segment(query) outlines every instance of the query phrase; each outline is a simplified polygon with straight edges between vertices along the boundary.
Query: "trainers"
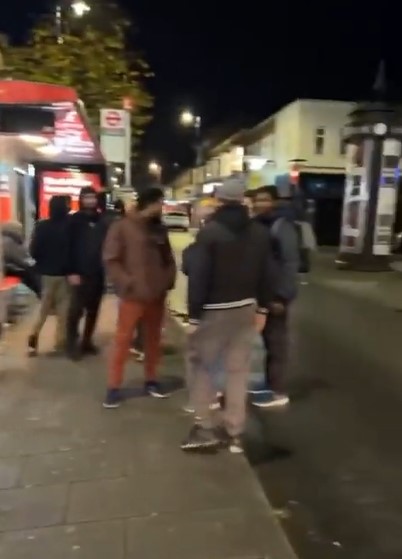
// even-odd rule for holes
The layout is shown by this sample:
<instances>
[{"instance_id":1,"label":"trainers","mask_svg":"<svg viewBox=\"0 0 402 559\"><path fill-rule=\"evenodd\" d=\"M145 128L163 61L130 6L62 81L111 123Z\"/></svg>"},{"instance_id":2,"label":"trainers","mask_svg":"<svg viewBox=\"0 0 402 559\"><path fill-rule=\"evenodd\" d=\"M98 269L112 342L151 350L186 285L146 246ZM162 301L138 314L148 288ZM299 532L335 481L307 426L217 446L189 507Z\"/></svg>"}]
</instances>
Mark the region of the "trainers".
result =
<instances>
[{"instance_id":1,"label":"trainers","mask_svg":"<svg viewBox=\"0 0 402 559\"><path fill-rule=\"evenodd\" d=\"M106 409L115 409L119 408L123 400L123 397L120 389L108 389L106 396L106 397L103 403L103 407Z\"/></svg>"},{"instance_id":2,"label":"trainers","mask_svg":"<svg viewBox=\"0 0 402 559\"><path fill-rule=\"evenodd\" d=\"M145 384L145 392L150 396L159 399L164 399L169 398L170 394L165 390L163 388L158 382L152 381L147 381Z\"/></svg>"},{"instance_id":3,"label":"trainers","mask_svg":"<svg viewBox=\"0 0 402 559\"><path fill-rule=\"evenodd\" d=\"M222 448L227 448L231 454L244 454L244 449L242 439L238 436L230 436L226 430L223 426L220 426L215 429L215 433L217 437Z\"/></svg>"},{"instance_id":4,"label":"trainers","mask_svg":"<svg viewBox=\"0 0 402 559\"><path fill-rule=\"evenodd\" d=\"M30 335L28 339L28 356L31 357L36 357L38 353L38 336L34 335Z\"/></svg>"},{"instance_id":5,"label":"trainers","mask_svg":"<svg viewBox=\"0 0 402 559\"><path fill-rule=\"evenodd\" d=\"M136 358L137 362L143 362L145 358L145 356L144 352L141 351L134 347L131 347L130 350L130 354L131 354Z\"/></svg>"},{"instance_id":6,"label":"trainers","mask_svg":"<svg viewBox=\"0 0 402 559\"><path fill-rule=\"evenodd\" d=\"M83 356L81 349L81 348L76 345L73 346L68 348L67 351L67 357L72 361L76 362L81 360Z\"/></svg>"},{"instance_id":7,"label":"trainers","mask_svg":"<svg viewBox=\"0 0 402 559\"><path fill-rule=\"evenodd\" d=\"M214 453L218 450L220 443L214 429L207 429L199 425L194 425L191 430L188 436L181 445L181 449L186 452L201 452Z\"/></svg>"},{"instance_id":8,"label":"trainers","mask_svg":"<svg viewBox=\"0 0 402 559\"><path fill-rule=\"evenodd\" d=\"M255 383L251 383L248 389L248 393L251 394L261 394L272 393L272 392L267 386L265 382L253 382Z\"/></svg>"},{"instance_id":9,"label":"trainers","mask_svg":"<svg viewBox=\"0 0 402 559\"><path fill-rule=\"evenodd\" d=\"M195 408L189 404L185 404L182 409L185 413L190 414L194 414L195 412Z\"/></svg>"},{"instance_id":10,"label":"trainers","mask_svg":"<svg viewBox=\"0 0 402 559\"><path fill-rule=\"evenodd\" d=\"M251 402L254 406L262 408L271 408L287 406L290 401L288 396L284 394L281 394L273 392L267 392L265 393L255 394Z\"/></svg>"},{"instance_id":11,"label":"trainers","mask_svg":"<svg viewBox=\"0 0 402 559\"><path fill-rule=\"evenodd\" d=\"M83 342L81 346L81 351L83 355L88 355L95 356L99 354L99 348L98 348L91 342Z\"/></svg>"},{"instance_id":12,"label":"trainers","mask_svg":"<svg viewBox=\"0 0 402 559\"><path fill-rule=\"evenodd\" d=\"M234 436L236 437L230 437L228 447L230 453L235 454L243 454L244 452L244 448L242 439L238 436Z\"/></svg>"}]
</instances>

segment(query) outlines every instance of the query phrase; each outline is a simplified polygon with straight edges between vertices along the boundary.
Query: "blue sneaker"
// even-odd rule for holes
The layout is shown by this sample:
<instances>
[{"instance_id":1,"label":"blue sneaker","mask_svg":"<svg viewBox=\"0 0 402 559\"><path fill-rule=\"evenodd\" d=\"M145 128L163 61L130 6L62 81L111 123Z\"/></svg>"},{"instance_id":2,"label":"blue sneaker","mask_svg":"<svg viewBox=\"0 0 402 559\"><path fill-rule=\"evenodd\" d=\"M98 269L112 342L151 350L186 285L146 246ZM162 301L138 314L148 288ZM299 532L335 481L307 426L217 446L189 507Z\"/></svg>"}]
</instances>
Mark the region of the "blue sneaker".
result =
<instances>
[{"instance_id":1,"label":"blue sneaker","mask_svg":"<svg viewBox=\"0 0 402 559\"><path fill-rule=\"evenodd\" d=\"M251 402L253 406L261 408L274 408L286 406L288 405L290 401L288 396L286 394L282 394L276 393L272 391L266 391L263 393L254 394Z\"/></svg>"},{"instance_id":2,"label":"blue sneaker","mask_svg":"<svg viewBox=\"0 0 402 559\"><path fill-rule=\"evenodd\" d=\"M107 392L106 397L103 403L103 407L106 409L118 409L123 401L123 397L122 393L120 389L108 389Z\"/></svg>"},{"instance_id":3,"label":"blue sneaker","mask_svg":"<svg viewBox=\"0 0 402 559\"><path fill-rule=\"evenodd\" d=\"M250 383L248 390L249 395L250 394L263 394L272 393L272 392L268 387L265 381L257 381L259 382L254 382Z\"/></svg>"}]
</instances>

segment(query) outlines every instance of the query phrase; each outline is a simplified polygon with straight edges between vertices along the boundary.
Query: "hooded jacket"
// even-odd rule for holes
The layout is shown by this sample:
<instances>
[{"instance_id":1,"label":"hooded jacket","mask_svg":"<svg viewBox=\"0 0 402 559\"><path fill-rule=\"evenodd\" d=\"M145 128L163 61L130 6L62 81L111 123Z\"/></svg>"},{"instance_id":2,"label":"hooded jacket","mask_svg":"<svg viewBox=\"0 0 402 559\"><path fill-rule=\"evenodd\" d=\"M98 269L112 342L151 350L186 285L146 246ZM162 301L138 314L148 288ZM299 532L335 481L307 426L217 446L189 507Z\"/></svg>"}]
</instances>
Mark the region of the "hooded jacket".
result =
<instances>
[{"instance_id":1,"label":"hooded jacket","mask_svg":"<svg viewBox=\"0 0 402 559\"><path fill-rule=\"evenodd\" d=\"M9 221L11 222L1 223L1 230L3 250L3 258L6 271L9 270L23 271L32 265L31 259L27 249L24 244L23 227L20 222Z\"/></svg>"},{"instance_id":2,"label":"hooded jacket","mask_svg":"<svg viewBox=\"0 0 402 559\"><path fill-rule=\"evenodd\" d=\"M88 211L83 208L82 200L85 195L97 193L92 187L84 187L80 193L80 210L69 216L68 237L68 260L69 274L90 278L103 278L102 249L108 226L108 222L96 207L93 211Z\"/></svg>"},{"instance_id":3,"label":"hooded jacket","mask_svg":"<svg viewBox=\"0 0 402 559\"><path fill-rule=\"evenodd\" d=\"M223 310L257 304L258 312L266 313L272 298L274 275L274 261L270 249L269 237L265 228L250 219L246 209L239 204L234 203L225 205L218 209L198 234L192 249L191 260L188 264L188 301L190 322L195 323L201 319L204 311L211 310Z\"/></svg>"},{"instance_id":4,"label":"hooded jacket","mask_svg":"<svg viewBox=\"0 0 402 559\"><path fill-rule=\"evenodd\" d=\"M68 220L68 210L67 201L64 196L53 196L50 201L49 206L49 218L36 223L31 240L30 249L31 256L35 260L37 272L41 275L50 276L65 276L68 272L68 240L67 236Z\"/></svg>"},{"instance_id":5,"label":"hooded jacket","mask_svg":"<svg viewBox=\"0 0 402 559\"><path fill-rule=\"evenodd\" d=\"M107 272L115 287L118 295L122 298L143 303L156 301L166 296L167 292L174 287L176 272L176 267L166 228L161 222L145 221L133 209L126 216L116 221L109 230L104 247L103 257Z\"/></svg>"},{"instance_id":6,"label":"hooded jacket","mask_svg":"<svg viewBox=\"0 0 402 559\"><path fill-rule=\"evenodd\" d=\"M278 208L271 212L259 215L254 218L256 222L265 227L270 237L271 250L273 252L276 264L276 277L274 295L274 300L283 303L289 303L296 297L298 289L298 275L300 264L300 250L298 234L295 223L291 220L292 215L289 208Z\"/></svg>"}]
</instances>

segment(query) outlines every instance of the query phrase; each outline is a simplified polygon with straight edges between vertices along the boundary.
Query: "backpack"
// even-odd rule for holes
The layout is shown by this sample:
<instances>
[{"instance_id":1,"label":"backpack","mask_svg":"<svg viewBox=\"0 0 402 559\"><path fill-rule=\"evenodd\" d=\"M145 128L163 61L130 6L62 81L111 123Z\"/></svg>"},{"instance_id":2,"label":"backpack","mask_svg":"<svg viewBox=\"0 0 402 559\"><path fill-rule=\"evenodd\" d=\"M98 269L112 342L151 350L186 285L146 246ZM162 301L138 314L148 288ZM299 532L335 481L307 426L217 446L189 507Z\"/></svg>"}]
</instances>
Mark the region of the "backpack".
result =
<instances>
[{"instance_id":1,"label":"backpack","mask_svg":"<svg viewBox=\"0 0 402 559\"><path fill-rule=\"evenodd\" d=\"M284 221L287 221L294 226L298 239L299 261L299 273L308 273L311 268L310 253L316 249L316 242L314 233L310 223L303 221L292 221L288 220L284 217L279 217L273 224L270 229L271 236L273 241L272 246L274 256L276 260L281 261L280 247L278 240L278 234L281 226Z\"/></svg>"}]
</instances>

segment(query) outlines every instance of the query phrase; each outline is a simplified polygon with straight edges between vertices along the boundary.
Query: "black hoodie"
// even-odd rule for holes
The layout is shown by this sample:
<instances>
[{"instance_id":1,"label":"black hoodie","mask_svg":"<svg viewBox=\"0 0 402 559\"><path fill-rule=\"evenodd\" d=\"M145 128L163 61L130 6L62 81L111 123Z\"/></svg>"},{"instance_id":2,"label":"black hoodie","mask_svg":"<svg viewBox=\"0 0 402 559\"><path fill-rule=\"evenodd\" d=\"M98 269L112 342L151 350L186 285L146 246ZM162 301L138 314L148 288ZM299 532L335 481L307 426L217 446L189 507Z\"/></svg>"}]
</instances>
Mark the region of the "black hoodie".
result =
<instances>
[{"instance_id":1,"label":"black hoodie","mask_svg":"<svg viewBox=\"0 0 402 559\"><path fill-rule=\"evenodd\" d=\"M33 233L30 248L30 253L32 257L36 262L36 269L40 275L55 276L65 276L68 272L68 244L67 240L68 212L67 202L65 196L53 196L50 201L49 206L49 218L36 223Z\"/></svg>"},{"instance_id":2,"label":"black hoodie","mask_svg":"<svg viewBox=\"0 0 402 559\"><path fill-rule=\"evenodd\" d=\"M69 247L69 273L82 276L82 277L103 279L102 249L107 230L107 221L97 207L92 210L87 210L82 207L82 199L85 195L97 193L92 187L86 187L81 190L80 197L80 210L70 216L68 237Z\"/></svg>"},{"instance_id":3,"label":"black hoodie","mask_svg":"<svg viewBox=\"0 0 402 559\"><path fill-rule=\"evenodd\" d=\"M225 204L217 210L199 233L192 249L192 256L188 271L188 301L190 322L195 323L201 319L204 310L223 310L256 304L259 312L266 313L271 301L274 284L274 272L275 266L271 252L268 233L263 226L252 221L249 217L246 209L240 204Z\"/></svg>"}]
</instances>

